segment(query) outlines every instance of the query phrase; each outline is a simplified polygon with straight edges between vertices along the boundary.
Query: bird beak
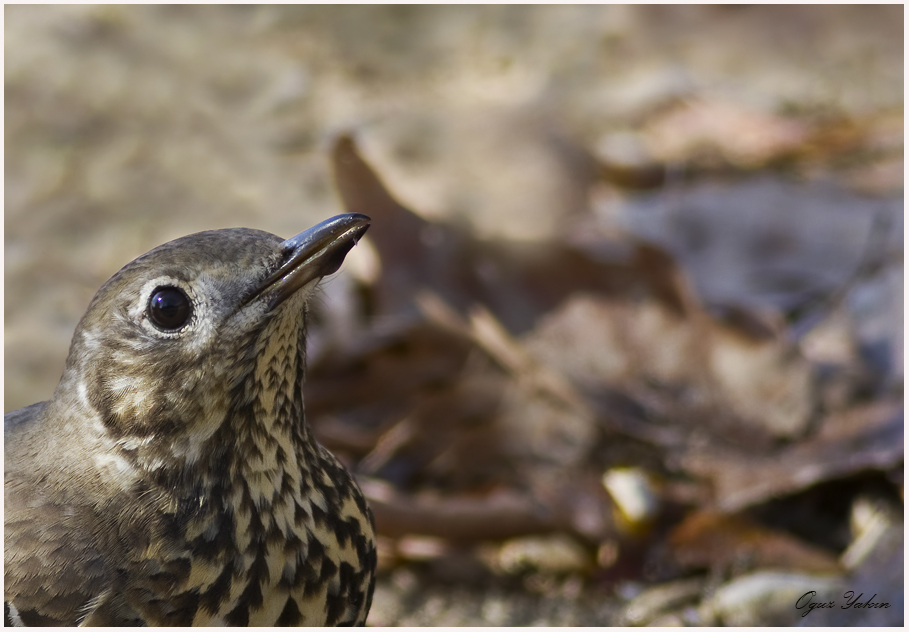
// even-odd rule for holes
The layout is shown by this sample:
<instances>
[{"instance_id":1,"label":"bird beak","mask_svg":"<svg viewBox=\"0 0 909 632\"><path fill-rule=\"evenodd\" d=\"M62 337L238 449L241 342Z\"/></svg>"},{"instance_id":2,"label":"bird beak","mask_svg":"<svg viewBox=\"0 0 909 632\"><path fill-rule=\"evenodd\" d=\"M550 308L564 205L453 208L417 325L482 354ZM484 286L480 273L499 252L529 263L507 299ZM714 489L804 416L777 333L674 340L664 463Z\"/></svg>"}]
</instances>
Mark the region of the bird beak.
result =
<instances>
[{"instance_id":1,"label":"bird beak","mask_svg":"<svg viewBox=\"0 0 909 632\"><path fill-rule=\"evenodd\" d=\"M279 247L284 262L272 273L264 279L246 302L265 294L270 294L268 307L272 308L281 303L307 284L337 271L348 253L370 226L370 218L362 214L352 213L333 217L283 242Z\"/></svg>"}]
</instances>

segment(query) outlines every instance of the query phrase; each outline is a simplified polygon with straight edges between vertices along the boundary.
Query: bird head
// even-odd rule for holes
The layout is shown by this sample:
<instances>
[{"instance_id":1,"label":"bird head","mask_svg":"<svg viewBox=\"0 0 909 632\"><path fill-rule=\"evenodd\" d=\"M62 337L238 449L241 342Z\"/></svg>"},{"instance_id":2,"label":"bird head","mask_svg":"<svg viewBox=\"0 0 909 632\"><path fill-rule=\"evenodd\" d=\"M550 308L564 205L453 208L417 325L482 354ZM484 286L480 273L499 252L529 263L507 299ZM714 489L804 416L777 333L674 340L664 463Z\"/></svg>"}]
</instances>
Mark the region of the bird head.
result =
<instances>
[{"instance_id":1,"label":"bird head","mask_svg":"<svg viewBox=\"0 0 909 632\"><path fill-rule=\"evenodd\" d=\"M168 242L127 264L101 287L91 302L74 335L61 384L54 399L88 412L97 430L144 467L152 469L193 463L213 434L233 423L234 440L254 440L258 434L271 432L269 424L303 424L302 384L305 361L305 305L319 279L338 270L346 255L369 227L369 217L350 213L329 219L287 240L263 231L239 228L200 232ZM231 421L241 409L244 419Z\"/></svg>"}]
</instances>

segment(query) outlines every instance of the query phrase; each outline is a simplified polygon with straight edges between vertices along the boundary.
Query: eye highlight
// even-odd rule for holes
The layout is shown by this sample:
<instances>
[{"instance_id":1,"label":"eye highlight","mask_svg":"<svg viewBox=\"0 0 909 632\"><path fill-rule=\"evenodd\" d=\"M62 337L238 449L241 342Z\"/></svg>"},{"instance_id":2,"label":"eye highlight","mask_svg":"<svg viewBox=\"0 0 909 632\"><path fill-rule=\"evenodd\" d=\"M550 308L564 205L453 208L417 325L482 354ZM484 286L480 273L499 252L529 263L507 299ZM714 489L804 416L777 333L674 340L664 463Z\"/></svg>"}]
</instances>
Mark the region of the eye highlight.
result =
<instances>
[{"instance_id":1,"label":"eye highlight","mask_svg":"<svg viewBox=\"0 0 909 632\"><path fill-rule=\"evenodd\" d=\"M162 286L156 288L152 293L148 303L147 312L150 321L158 328L165 331L175 331L183 327L189 320L192 314L191 302L185 293L179 288L168 286Z\"/></svg>"}]
</instances>

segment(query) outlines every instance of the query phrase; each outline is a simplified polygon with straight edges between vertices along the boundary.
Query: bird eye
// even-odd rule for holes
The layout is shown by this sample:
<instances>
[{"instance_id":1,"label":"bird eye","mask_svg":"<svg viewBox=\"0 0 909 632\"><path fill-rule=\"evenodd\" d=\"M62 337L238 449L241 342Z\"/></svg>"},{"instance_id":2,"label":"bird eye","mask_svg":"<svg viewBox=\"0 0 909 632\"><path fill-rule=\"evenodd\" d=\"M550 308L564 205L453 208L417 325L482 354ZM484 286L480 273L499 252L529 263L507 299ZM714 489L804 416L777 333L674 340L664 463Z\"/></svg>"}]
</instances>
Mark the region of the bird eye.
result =
<instances>
[{"instance_id":1,"label":"bird eye","mask_svg":"<svg viewBox=\"0 0 909 632\"><path fill-rule=\"evenodd\" d=\"M187 323L191 315L191 307L190 300L182 290L174 287L158 287L153 291L148 304L147 313L152 323L162 330L173 331L181 328Z\"/></svg>"}]
</instances>

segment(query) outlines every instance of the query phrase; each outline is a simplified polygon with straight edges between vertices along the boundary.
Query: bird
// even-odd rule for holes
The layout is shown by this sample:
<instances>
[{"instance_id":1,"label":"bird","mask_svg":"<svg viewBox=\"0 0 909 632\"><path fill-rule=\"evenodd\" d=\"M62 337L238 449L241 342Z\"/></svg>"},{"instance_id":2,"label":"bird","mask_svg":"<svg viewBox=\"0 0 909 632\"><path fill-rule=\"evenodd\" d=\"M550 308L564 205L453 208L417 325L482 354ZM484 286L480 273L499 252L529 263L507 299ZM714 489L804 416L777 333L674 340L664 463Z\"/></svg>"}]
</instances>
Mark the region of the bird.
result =
<instances>
[{"instance_id":1,"label":"bird","mask_svg":"<svg viewBox=\"0 0 909 632\"><path fill-rule=\"evenodd\" d=\"M321 278L337 271L347 254L368 229L371 218L356 212L331 218L289 239L245 227L198 232L166 243L128 263L98 290L75 330L61 379L49 400L5 414L4 610L7 623L18 625L262 625L364 625L372 601L376 562L375 529L369 506L351 474L316 441L304 417L306 306Z\"/></svg>"}]
</instances>

